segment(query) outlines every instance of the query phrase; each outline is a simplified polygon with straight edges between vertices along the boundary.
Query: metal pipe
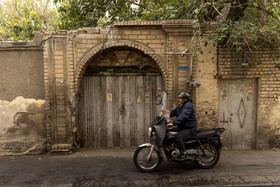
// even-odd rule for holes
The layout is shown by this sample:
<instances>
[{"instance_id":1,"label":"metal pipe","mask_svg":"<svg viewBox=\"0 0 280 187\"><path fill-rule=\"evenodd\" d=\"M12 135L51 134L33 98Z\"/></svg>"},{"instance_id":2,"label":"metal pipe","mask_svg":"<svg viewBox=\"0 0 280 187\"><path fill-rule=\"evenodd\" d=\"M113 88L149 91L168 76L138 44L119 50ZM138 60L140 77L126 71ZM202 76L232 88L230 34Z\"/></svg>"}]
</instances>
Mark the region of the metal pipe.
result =
<instances>
[{"instance_id":1,"label":"metal pipe","mask_svg":"<svg viewBox=\"0 0 280 187\"><path fill-rule=\"evenodd\" d=\"M191 56L190 59L191 57L190 62L190 77L192 80L192 73L193 69L192 71L193 61L193 56L191 54Z\"/></svg>"},{"instance_id":2,"label":"metal pipe","mask_svg":"<svg viewBox=\"0 0 280 187\"><path fill-rule=\"evenodd\" d=\"M145 54L160 54L173 55L191 55L191 53L183 53L169 52L145 52Z\"/></svg>"}]
</instances>

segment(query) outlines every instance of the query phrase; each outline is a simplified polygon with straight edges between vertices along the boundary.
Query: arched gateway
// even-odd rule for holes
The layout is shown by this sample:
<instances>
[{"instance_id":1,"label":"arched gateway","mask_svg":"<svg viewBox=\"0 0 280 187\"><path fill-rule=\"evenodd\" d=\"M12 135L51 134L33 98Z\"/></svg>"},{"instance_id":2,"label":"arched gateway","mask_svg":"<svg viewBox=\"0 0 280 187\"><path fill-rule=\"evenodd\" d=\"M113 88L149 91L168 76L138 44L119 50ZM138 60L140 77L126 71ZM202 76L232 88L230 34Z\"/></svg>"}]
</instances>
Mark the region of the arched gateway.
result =
<instances>
[{"instance_id":1,"label":"arched gateway","mask_svg":"<svg viewBox=\"0 0 280 187\"><path fill-rule=\"evenodd\" d=\"M162 105L161 100L162 91L164 90L164 80L168 79L163 77L165 70L159 57L155 55L149 56L144 52L151 52L151 49L138 43L127 41L118 41L116 42L110 42L99 46L93 49L85 55L79 63L76 73L76 85L79 92L78 113L78 139L83 147L123 147L134 146L148 140L148 135L147 130L151 123L159 113Z\"/></svg>"},{"instance_id":2,"label":"arched gateway","mask_svg":"<svg viewBox=\"0 0 280 187\"><path fill-rule=\"evenodd\" d=\"M70 151L78 140L84 147L131 146L141 143L147 139L146 129L158 112L160 95L163 90L168 90L168 103L176 103L176 93L186 89L186 82L191 76L193 60L187 53L183 53L188 47L192 33L192 23L188 21L168 21L166 22L125 22L115 23L111 27L83 28L72 31L60 31L56 33L44 33L45 40L43 48L46 108L46 120L47 148L52 151Z\"/></svg>"}]
</instances>

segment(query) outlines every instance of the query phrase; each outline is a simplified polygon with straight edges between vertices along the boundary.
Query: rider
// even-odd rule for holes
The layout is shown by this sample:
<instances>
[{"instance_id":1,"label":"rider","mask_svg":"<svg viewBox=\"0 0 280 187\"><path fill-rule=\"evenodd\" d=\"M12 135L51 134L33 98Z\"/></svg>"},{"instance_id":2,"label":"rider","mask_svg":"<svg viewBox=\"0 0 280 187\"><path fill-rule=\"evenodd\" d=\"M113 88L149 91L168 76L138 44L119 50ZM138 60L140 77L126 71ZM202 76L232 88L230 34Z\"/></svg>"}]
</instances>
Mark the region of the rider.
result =
<instances>
[{"instance_id":1,"label":"rider","mask_svg":"<svg viewBox=\"0 0 280 187\"><path fill-rule=\"evenodd\" d=\"M178 147L180 151L180 156L176 158L179 159L184 159L187 155L184 144L184 139L189 139L194 135L197 128L195 111L194 110L190 96L187 92L180 92L178 96L178 100L179 104L175 109L170 112L170 117L176 117L176 119L174 119L172 123L168 123L168 127L172 127L173 125L177 126L174 130L178 132L179 133L175 136L175 140Z\"/></svg>"}]
</instances>

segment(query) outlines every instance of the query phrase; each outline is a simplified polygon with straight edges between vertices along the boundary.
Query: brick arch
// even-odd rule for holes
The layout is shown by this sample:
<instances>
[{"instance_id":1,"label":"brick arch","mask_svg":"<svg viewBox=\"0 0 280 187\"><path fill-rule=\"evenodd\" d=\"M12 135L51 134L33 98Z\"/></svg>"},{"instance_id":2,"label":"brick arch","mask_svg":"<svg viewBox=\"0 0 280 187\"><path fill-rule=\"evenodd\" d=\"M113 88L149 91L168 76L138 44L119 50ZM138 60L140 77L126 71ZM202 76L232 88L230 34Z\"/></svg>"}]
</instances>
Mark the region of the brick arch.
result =
<instances>
[{"instance_id":1,"label":"brick arch","mask_svg":"<svg viewBox=\"0 0 280 187\"><path fill-rule=\"evenodd\" d=\"M84 55L78 63L77 68L75 72L75 81L76 91L79 92L82 79L85 72L90 59L98 53L103 50L114 47L128 47L137 49L145 53L146 52L155 52L153 49L147 46L137 42L125 40L119 40L117 41L111 41L104 44L102 44L92 49ZM168 75L166 69L164 65L164 62L158 55L154 54L148 54L156 63L158 66L161 72L163 79L165 89L167 89L168 84L167 83L168 78L167 75Z\"/></svg>"}]
</instances>

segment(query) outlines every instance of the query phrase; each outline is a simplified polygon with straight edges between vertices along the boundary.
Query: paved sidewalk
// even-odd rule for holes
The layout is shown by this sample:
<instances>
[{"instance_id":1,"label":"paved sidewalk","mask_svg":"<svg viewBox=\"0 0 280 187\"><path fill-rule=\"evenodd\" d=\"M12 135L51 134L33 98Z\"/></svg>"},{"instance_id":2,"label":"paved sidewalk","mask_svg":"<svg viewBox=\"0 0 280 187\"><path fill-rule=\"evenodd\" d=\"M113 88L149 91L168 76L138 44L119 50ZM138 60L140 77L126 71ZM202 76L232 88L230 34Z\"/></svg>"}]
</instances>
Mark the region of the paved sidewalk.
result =
<instances>
[{"instance_id":1,"label":"paved sidewalk","mask_svg":"<svg viewBox=\"0 0 280 187\"><path fill-rule=\"evenodd\" d=\"M137 170L133 163L133 155L135 148L119 149L116 148L112 149L81 149L69 155L52 155L48 154L28 156L0 156L0 186L97 186L280 186L280 149L268 150L223 150L221 156L219 163L213 168L208 170L198 169L191 163L178 164L164 161L157 171L152 173L142 173Z\"/></svg>"}]
</instances>

